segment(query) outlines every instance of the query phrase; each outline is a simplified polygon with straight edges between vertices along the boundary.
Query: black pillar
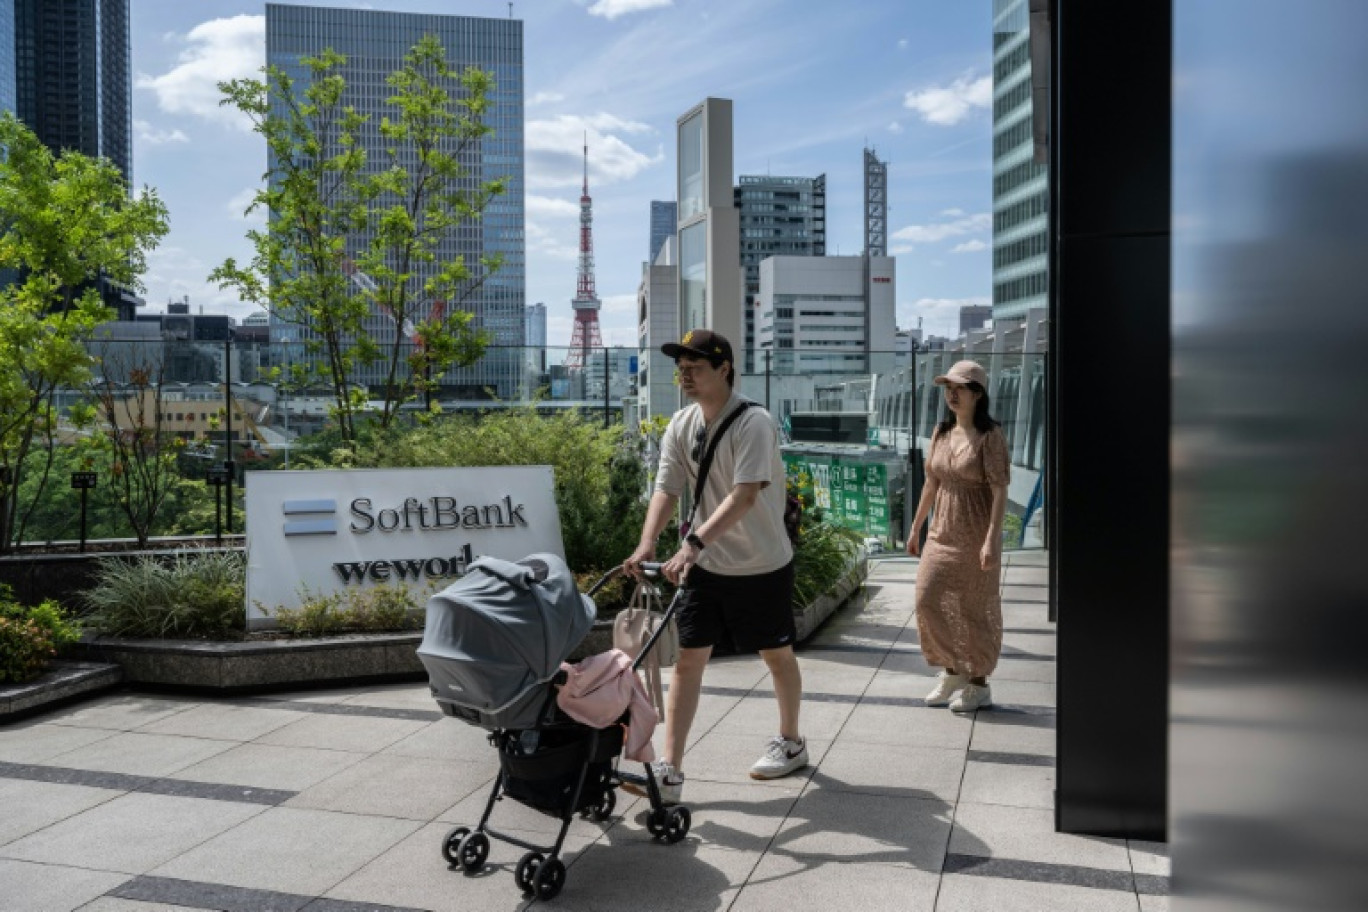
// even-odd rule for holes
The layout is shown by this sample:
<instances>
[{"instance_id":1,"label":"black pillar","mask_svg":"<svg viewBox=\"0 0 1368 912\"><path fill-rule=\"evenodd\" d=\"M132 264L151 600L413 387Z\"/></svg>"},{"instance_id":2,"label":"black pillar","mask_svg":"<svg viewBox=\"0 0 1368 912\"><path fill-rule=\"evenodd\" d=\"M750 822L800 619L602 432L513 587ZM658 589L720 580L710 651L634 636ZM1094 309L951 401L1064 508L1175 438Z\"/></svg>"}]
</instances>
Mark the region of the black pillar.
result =
<instances>
[{"instance_id":1,"label":"black pillar","mask_svg":"<svg viewBox=\"0 0 1368 912\"><path fill-rule=\"evenodd\" d=\"M1051 176L1054 184L1051 218L1053 257L1050 358L1051 592L1058 614L1056 824L1064 832L1152 839L1165 839L1167 736L1170 347L1169 335L1171 10L1168 3L1121 4L1082 0L1056 0L1053 12Z\"/></svg>"}]
</instances>

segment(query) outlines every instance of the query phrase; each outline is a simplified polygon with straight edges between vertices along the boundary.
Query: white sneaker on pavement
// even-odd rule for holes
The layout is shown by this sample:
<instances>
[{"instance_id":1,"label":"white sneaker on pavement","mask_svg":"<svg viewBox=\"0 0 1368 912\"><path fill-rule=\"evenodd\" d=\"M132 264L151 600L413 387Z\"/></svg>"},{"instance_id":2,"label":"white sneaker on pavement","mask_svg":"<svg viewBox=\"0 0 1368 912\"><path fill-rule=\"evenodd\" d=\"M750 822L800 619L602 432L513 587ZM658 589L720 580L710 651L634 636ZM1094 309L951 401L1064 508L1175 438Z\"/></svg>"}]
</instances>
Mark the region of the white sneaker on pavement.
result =
<instances>
[{"instance_id":1,"label":"white sneaker on pavement","mask_svg":"<svg viewBox=\"0 0 1368 912\"><path fill-rule=\"evenodd\" d=\"M951 711L957 713L965 713L992 706L991 687L986 683L982 685L976 685L971 682L949 706Z\"/></svg>"},{"instance_id":2,"label":"white sneaker on pavement","mask_svg":"<svg viewBox=\"0 0 1368 912\"><path fill-rule=\"evenodd\" d=\"M662 758L651 763L651 770L656 782L662 804L669 805L680 803L685 775ZM642 797L649 797L645 786L630 782L625 782L621 785L623 790Z\"/></svg>"},{"instance_id":3,"label":"white sneaker on pavement","mask_svg":"<svg viewBox=\"0 0 1368 912\"><path fill-rule=\"evenodd\" d=\"M763 756L750 769L750 778L761 780L780 778L808 765L808 755L805 740L793 740L778 735L769 742Z\"/></svg>"},{"instance_id":4,"label":"white sneaker on pavement","mask_svg":"<svg viewBox=\"0 0 1368 912\"><path fill-rule=\"evenodd\" d=\"M936 688L926 696L924 701L926 706L943 706L949 704L953 695L966 687L969 682L966 676L959 674L951 674L946 671L942 670L938 677Z\"/></svg>"}]
</instances>

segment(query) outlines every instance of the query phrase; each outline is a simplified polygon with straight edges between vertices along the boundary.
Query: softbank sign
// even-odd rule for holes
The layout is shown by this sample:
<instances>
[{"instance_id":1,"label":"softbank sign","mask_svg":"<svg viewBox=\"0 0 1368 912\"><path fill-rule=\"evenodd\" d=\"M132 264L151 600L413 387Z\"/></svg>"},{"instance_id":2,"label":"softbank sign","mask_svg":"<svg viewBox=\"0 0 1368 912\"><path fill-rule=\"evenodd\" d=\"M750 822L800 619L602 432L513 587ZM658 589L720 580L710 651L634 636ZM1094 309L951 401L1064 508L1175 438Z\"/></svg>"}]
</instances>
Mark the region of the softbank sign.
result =
<instances>
[{"instance_id":1,"label":"softbank sign","mask_svg":"<svg viewBox=\"0 0 1368 912\"><path fill-rule=\"evenodd\" d=\"M249 628L271 624L263 608L298 607L304 592L323 594L379 584L402 584L422 593L441 588L464 573L471 561L483 554L513 560L538 551L564 555L549 466L516 467L248 472L247 477L247 615Z\"/></svg>"}]
</instances>

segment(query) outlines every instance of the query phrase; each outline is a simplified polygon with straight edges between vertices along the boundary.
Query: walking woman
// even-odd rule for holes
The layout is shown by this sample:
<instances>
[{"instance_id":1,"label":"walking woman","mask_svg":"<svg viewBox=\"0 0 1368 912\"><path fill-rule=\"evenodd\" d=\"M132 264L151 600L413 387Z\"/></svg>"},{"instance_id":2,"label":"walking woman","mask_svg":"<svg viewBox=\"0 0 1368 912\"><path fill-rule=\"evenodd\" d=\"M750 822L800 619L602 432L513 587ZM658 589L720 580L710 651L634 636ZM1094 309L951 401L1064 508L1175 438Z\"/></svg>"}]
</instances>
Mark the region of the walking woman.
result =
<instances>
[{"instance_id":1,"label":"walking woman","mask_svg":"<svg viewBox=\"0 0 1368 912\"><path fill-rule=\"evenodd\" d=\"M1010 467L1006 441L997 421L990 418L986 371L977 362L959 361L933 382L944 387L949 416L938 425L930 441L926 481L909 534L907 552L921 558L916 584L916 611L921 649L928 664L942 668L936 687L925 699L926 706L947 706L954 712L969 712L993 705L988 678L997 666L1002 640L1002 617L999 591L1003 521ZM933 517L923 554L919 541L921 528L929 513Z\"/></svg>"}]
</instances>

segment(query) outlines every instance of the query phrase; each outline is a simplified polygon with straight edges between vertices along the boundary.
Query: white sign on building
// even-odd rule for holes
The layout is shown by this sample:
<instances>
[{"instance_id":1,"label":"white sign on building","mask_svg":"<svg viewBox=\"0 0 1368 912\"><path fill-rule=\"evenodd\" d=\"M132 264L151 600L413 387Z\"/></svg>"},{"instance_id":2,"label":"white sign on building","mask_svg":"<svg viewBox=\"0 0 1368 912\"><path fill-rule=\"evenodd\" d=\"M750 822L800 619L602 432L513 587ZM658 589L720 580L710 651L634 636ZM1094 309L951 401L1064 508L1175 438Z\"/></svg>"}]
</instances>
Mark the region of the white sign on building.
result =
<instances>
[{"instance_id":1,"label":"white sign on building","mask_svg":"<svg viewBox=\"0 0 1368 912\"><path fill-rule=\"evenodd\" d=\"M487 555L515 561L533 552L564 554L550 466L522 466L253 472L246 474L247 618L249 629L269 625L268 609L299 607L304 591L316 595L396 582L422 593L441 588L461 575L474 558Z\"/></svg>"}]
</instances>

